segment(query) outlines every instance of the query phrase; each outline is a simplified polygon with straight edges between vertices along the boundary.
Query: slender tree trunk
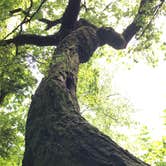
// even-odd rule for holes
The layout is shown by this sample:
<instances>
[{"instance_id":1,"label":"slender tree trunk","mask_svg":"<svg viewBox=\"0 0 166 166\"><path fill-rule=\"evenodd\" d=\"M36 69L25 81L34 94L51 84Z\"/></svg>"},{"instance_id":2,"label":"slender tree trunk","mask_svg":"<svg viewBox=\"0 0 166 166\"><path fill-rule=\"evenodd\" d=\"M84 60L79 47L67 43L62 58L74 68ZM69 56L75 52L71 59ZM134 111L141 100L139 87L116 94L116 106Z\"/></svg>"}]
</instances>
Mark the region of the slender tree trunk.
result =
<instances>
[{"instance_id":1,"label":"slender tree trunk","mask_svg":"<svg viewBox=\"0 0 166 166\"><path fill-rule=\"evenodd\" d=\"M147 164L138 159L125 150L120 147L108 137L103 134L85 120L80 114L76 94L77 75L79 63L88 61L91 55L100 44L95 29L88 27L82 27L73 32L64 39L62 41L57 48L56 53L53 57L51 66L47 76L42 81L33 97L28 116L26 127L26 137L25 141L26 145L23 162L23 166L146 166Z\"/></svg>"}]
</instances>

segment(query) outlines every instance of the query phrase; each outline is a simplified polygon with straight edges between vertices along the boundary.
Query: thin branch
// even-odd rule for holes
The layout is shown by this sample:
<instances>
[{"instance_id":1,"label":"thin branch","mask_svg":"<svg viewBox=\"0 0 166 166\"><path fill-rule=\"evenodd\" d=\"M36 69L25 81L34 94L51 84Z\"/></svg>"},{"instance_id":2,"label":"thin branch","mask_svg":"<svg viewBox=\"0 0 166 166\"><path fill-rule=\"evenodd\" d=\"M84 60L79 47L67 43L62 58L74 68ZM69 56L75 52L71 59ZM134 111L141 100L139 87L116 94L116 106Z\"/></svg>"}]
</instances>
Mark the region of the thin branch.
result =
<instances>
[{"instance_id":1,"label":"thin branch","mask_svg":"<svg viewBox=\"0 0 166 166\"><path fill-rule=\"evenodd\" d=\"M43 19L40 19L38 20L46 24L47 24L46 29L44 30L48 30L54 26L55 26L61 23L62 21L62 19L61 18L53 21L51 21L47 19L41 18Z\"/></svg>"},{"instance_id":2,"label":"thin branch","mask_svg":"<svg viewBox=\"0 0 166 166\"><path fill-rule=\"evenodd\" d=\"M113 120L114 122L118 122L119 120L119 119L110 115L104 111L102 111L102 112L104 116L109 118Z\"/></svg>"},{"instance_id":3,"label":"thin branch","mask_svg":"<svg viewBox=\"0 0 166 166\"><path fill-rule=\"evenodd\" d=\"M86 0L83 0L85 1L81 4L80 9L84 9L86 13L87 11L88 13L88 11L93 9L93 7L89 8L88 6L87 8Z\"/></svg>"},{"instance_id":4,"label":"thin branch","mask_svg":"<svg viewBox=\"0 0 166 166\"><path fill-rule=\"evenodd\" d=\"M8 93L9 92L7 92L3 89L4 90L0 89L0 105L2 105L4 100Z\"/></svg>"},{"instance_id":5,"label":"thin branch","mask_svg":"<svg viewBox=\"0 0 166 166\"><path fill-rule=\"evenodd\" d=\"M22 25L27 22L27 19L32 8L33 4L33 0L30 0L30 5L27 11L27 13L24 18L19 25L16 26L10 33L6 35L3 39L4 40L10 36L12 34L20 27L22 28Z\"/></svg>"},{"instance_id":6,"label":"thin branch","mask_svg":"<svg viewBox=\"0 0 166 166\"><path fill-rule=\"evenodd\" d=\"M32 61L34 61L40 64L47 64L43 62L42 62L35 57L35 56L28 53L27 53L25 57L23 58L26 58L31 57L32 59Z\"/></svg>"},{"instance_id":7,"label":"thin branch","mask_svg":"<svg viewBox=\"0 0 166 166\"><path fill-rule=\"evenodd\" d=\"M10 36L12 34L19 28L20 28L20 30L19 35L22 31L22 28L23 24L24 24L31 21L33 17L37 14L43 5L46 1L47 0L42 0L42 1L36 11L30 16L30 12L33 6L33 0L30 0L30 5L27 11L28 12L24 12L25 16L24 18L19 25L16 26L10 33L6 35L3 39L4 40ZM16 12L21 11L19 10L21 9L14 11L11 13ZM30 17L28 20L29 15Z\"/></svg>"},{"instance_id":8,"label":"thin branch","mask_svg":"<svg viewBox=\"0 0 166 166\"><path fill-rule=\"evenodd\" d=\"M103 11L107 10L111 5L112 7L112 5L115 1L112 2L111 0L111 2L107 4L105 8L104 7Z\"/></svg>"},{"instance_id":9,"label":"thin branch","mask_svg":"<svg viewBox=\"0 0 166 166\"><path fill-rule=\"evenodd\" d=\"M19 52L18 45L16 45L15 52L15 56L17 57Z\"/></svg>"},{"instance_id":10,"label":"thin branch","mask_svg":"<svg viewBox=\"0 0 166 166\"><path fill-rule=\"evenodd\" d=\"M22 8L19 8L9 11L10 15L14 15L15 13L22 12L24 10Z\"/></svg>"},{"instance_id":11,"label":"thin branch","mask_svg":"<svg viewBox=\"0 0 166 166\"><path fill-rule=\"evenodd\" d=\"M37 9L31 16L28 21L29 23L31 21L33 17L37 14L42 7L43 5L47 0L42 0L42 1Z\"/></svg>"}]
</instances>

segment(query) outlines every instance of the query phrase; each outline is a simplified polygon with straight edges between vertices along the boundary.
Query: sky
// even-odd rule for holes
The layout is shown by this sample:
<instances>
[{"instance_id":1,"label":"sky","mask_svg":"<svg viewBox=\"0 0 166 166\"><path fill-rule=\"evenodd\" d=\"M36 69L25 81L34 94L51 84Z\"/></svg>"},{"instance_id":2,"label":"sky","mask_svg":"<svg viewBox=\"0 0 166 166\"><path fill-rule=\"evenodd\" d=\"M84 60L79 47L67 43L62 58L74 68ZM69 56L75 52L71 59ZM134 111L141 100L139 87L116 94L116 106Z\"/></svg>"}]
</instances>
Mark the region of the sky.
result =
<instances>
[{"instance_id":1,"label":"sky","mask_svg":"<svg viewBox=\"0 0 166 166\"><path fill-rule=\"evenodd\" d=\"M104 78L106 74L112 78L112 90L117 94L124 98L128 99L130 105L134 108L134 112L131 118L137 121L142 125L146 125L148 128L153 139L161 139L161 137L165 135L166 131L163 125L163 112L166 108L166 61L160 61L156 67L152 67L151 65L142 62L133 64L129 70L126 64L122 65L122 59L118 60L120 61L115 60L114 62L108 63L104 57L97 61L97 64L100 65L101 70L103 70L101 74L100 79Z\"/></svg>"},{"instance_id":2,"label":"sky","mask_svg":"<svg viewBox=\"0 0 166 166\"><path fill-rule=\"evenodd\" d=\"M137 111L136 112L133 117L141 123L147 125L150 131L153 138L156 139L160 139L166 133L166 129L163 125L163 112L166 108L166 60L163 60L164 54L166 55L164 51L158 50L157 45L156 47L155 54L159 57L159 61L156 67L153 67L146 63L140 62L142 63L137 63L129 70L123 67L119 66L119 67L113 81L114 87L123 96L129 99ZM160 39L160 42L166 43L166 23L165 21L166 17L162 17L156 19L156 27L160 28L161 32L163 32Z\"/></svg>"},{"instance_id":3,"label":"sky","mask_svg":"<svg viewBox=\"0 0 166 166\"><path fill-rule=\"evenodd\" d=\"M129 100L136 110L136 112L133 117L133 118L137 120L142 124L146 124L151 132L151 133L154 138L159 138L163 135L166 130L164 132L163 124L163 120L162 118L163 114L163 110L166 109L166 79L165 75L166 69L166 62L164 61L157 65L158 66L154 68L149 65L148 65L141 63L135 64L132 69L129 70L120 68L119 69L113 80L113 86L121 95Z\"/></svg>"}]
</instances>

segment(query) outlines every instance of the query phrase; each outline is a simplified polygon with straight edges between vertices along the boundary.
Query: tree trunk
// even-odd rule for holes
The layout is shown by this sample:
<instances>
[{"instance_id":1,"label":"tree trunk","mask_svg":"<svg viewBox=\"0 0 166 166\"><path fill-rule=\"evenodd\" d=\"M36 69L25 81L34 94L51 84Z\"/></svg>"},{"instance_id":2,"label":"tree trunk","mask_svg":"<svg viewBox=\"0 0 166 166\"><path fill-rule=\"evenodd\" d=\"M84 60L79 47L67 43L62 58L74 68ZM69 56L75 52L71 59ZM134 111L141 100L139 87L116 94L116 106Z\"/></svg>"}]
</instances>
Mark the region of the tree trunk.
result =
<instances>
[{"instance_id":1,"label":"tree trunk","mask_svg":"<svg viewBox=\"0 0 166 166\"><path fill-rule=\"evenodd\" d=\"M35 94L32 98L32 101L28 115L26 127L25 152L23 162L23 166L144 166L148 165L135 157L128 152L120 147L108 137L100 132L100 131L88 123L80 114L76 94L77 75L79 64L80 63L88 61L95 50L100 44L99 40L94 29L90 27L82 27L73 32L64 39L62 41L57 48L56 53L53 57L48 74L41 82Z\"/></svg>"}]
</instances>

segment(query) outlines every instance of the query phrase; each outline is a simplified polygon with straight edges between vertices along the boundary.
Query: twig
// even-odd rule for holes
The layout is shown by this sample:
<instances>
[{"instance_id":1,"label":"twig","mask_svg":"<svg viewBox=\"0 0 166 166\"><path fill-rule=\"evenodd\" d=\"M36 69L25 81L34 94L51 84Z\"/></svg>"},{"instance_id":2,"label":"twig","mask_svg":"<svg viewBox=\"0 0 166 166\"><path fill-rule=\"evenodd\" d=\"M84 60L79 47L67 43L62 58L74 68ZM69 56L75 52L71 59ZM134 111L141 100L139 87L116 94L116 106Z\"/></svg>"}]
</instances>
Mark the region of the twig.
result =
<instances>
[{"instance_id":1,"label":"twig","mask_svg":"<svg viewBox=\"0 0 166 166\"><path fill-rule=\"evenodd\" d=\"M142 32L137 38L139 40L144 34L148 28L151 24L154 19L157 15L164 2L164 0L162 1L161 2L159 5L155 6L155 10L153 15L149 22L145 27Z\"/></svg>"},{"instance_id":2,"label":"twig","mask_svg":"<svg viewBox=\"0 0 166 166\"><path fill-rule=\"evenodd\" d=\"M33 59L31 60L41 64L47 64L38 60L37 61L37 57L36 59L35 56L28 53L25 54L27 55L23 57L26 58L31 57Z\"/></svg>"},{"instance_id":3,"label":"twig","mask_svg":"<svg viewBox=\"0 0 166 166\"><path fill-rule=\"evenodd\" d=\"M102 10L104 11L110 7L110 5L112 5L115 1L108 3L104 9Z\"/></svg>"},{"instance_id":4,"label":"twig","mask_svg":"<svg viewBox=\"0 0 166 166\"><path fill-rule=\"evenodd\" d=\"M61 23L62 22L62 18L52 21L51 21L47 19L41 18L43 19L40 19L38 20L48 25L46 26L45 30L48 30L54 26L56 26L56 25Z\"/></svg>"},{"instance_id":5,"label":"twig","mask_svg":"<svg viewBox=\"0 0 166 166\"><path fill-rule=\"evenodd\" d=\"M31 21L32 19L38 12L41 8L42 6L46 1L47 0L43 0L40 4L36 11L30 16L30 12L33 6L33 0L30 0L30 5L26 13L24 11L24 14L26 14L24 18L19 25L16 26L10 33L6 35L3 39L4 40L8 37L13 33L20 27L20 30L19 35L22 31L22 28L23 24ZM28 20L29 15L30 17Z\"/></svg>"},{"instance_id":6,"label":"twig","mask_svg":"<svg viewBox=\"0 0 166 166\"><path fill-rule=\"evenodd\" d=\"M47 0L42 0L42 1L37 9L31 16L28 21L29 23L31 21L33 17L37 14L43 5Z\"/></svg>"},{"instance_id":7,"label":"twig","mask_svg":"<svg viewBox=\"0 0 166 166\"><path fill-rule=\"evenodd\" d=\"M26 23L28 17L33 5L33 0L30 0L30 5L27 11L27 13L21 23L14 28L10 33L6 35L3 39L4 40L8 37L13 33L20 27L25 23Z\"/></svg>"},{"instance_id":8,"label":"twig","mask_svg":"<svg viewBox=\"0 0 166 166\"><path fill-rule=\"evenodd\" d=\"M10 15L12 15L19 12L23 11L22 8L19 8L9 11Z\"/></svg>"}]
</instances>

